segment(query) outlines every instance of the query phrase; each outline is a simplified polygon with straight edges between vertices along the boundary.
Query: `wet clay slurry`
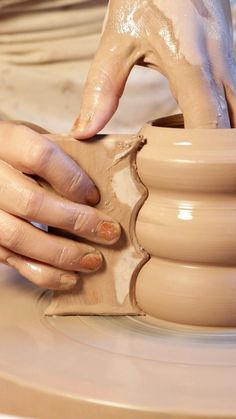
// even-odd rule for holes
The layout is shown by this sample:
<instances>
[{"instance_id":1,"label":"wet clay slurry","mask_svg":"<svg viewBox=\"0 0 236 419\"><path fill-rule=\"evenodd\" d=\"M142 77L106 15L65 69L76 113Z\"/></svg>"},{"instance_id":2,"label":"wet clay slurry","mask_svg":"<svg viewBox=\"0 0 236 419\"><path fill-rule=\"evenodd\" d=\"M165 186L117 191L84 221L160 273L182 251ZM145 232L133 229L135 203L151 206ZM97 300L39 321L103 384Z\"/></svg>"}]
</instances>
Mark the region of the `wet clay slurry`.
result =
<instances>
[{"instance_id":1,"label":"wet clay slurry","mask_svg":"<svg viewBox=\"0 0 236 419\"><path fill-rule=\"evenodd\" d=\"M94 179L101 194L101 199L97 206L102 212L120 223L122 232L119 242L114 245L103 245L95 244L95 248L102 253L104 261L103 267L95 273L86 274L80 273L80 278L75 288L65 292L55 292L52 300L46 311L46 315L89 314L98 314L102 315L109 314L117 315L128 314L139 314L140 310L135 301L135 285L137 273L148 258L147 254L139 245L134 234L137 214L147 195L147 191L137 176L136 163L137 150L143 146L143 141L139 136L119 135L98 136L88 143L75 140L70 137L51 135L51 139L59 144L71 157L81 165L89 176Z\"/></svg>"},{"instance_id":2,"label":"wet clay slurry","mask_svg":"<svg viewBox=\"0 0 236 419\"><path fill-rule=\"evenodd\" d=\"M46 314L134 314L143 313L166 321L191 325L220 327L236 325L236 194L236 142L234 129L183 129L182 115L161 119L145 126L137 137L127 137L109 136L89 145L85 143L58 137L65 150L87 170L89 175L97 181L103 197L99 208L120 221L126 236L131 242L116 245L114 249L104 247L100 249L105 255L106 265L102 271L85 277L73 291L56 293ZM129 156L130 150L136 155L138 175L147 189L149 198L145 201L145 188L137 181L129 183L136 171L136 166L131 164L132 160L123 160L124 155ZM91 163L91 147L99 152L103 172L98 164ZM151 259L141 268L145 258L142 248L151 255ZM147 143L140 149L129 146L135 144L142 140ZM120 146L123 141L126 144L120 155ZM110 172L108 177L103 174Z\"/></svg>"},{"instance_id":3,"label":"wet clay slurry","mask_svg":"<svg viewBox=\"0 0 236 419\"><path fill-rule=\"evenodd\" d=\"M235 88L236 84L235 71L236 66L233 47L233 35L230 2L218 0L147 0L111 0L108 5L103 31L98 50L92 63L84 90L81 109L79 116L74 123L73 135L77 138L89 138L104 127L116 110L123 92L128 77L135 64L151 68L161 73L167 78L171 91L184 115L185 127L190 128L227 128L236 126L235 101ZM158 86L155 96L159 97ZM155 91L150 96L155 95Z\"/></svg>"},{"instance_id":4,"label":"wet clay slurry","mask_svg":"<svg viewBox=\"0 0 236 419\"><path fill-rule=\"evenodd\" d=\"M168 418L173 419L234 419L236 413L235 384L236 366L236 329L209 330L178 327L156 321L155 325L143 316L113 316L109 317L97 316L60 316L46 317L43 312L48 304L50 295L24 279L11 269L4 267L0 267L0 334L1 338L0 353L0 412L33 418L60 419L68 418L75 419L156 419Z\"/></svg>"},{"instance_id":5,"label":"wet clay slurry","mask_svg":"<svg viewBox=\"0 0 236 419\"><path fill-rule=\"evenodd\" d=\"M149 195L138 215L136 226L137 237L140 243L150 254L151 258L139 273L136 285L136 296L138 304L144 312L154 317L178 323L207 326L236 326L236 152L236 131L224 129L213 130L207 129L181 129L181 117L171 117L144 127L139 134L147 140L146 146L138 153L137 162L139 176L148 189Z\"/></svg>"},{"instance_id":6,"label":"wet clay slurry","mask_svg":"<svg viewBox=\"0 0 236 419\"><path fill-rule=\"evenodd\" d=\"M0 267L0 412L24 416L57 419L68 417L90 419L96 417L100 419L150 419L167 417L173 419L219 418L230 419L235 418L236 328L228 327L235 324L234 209L234 195L236 187L235 162L235 130L183 130L181 117L172 117L160 121L144 127L140 134L141 139L146 138L147 143L137 155L138 170L143 181L148 185L149 195L138 216L136 232L141 245L145 245L152 255L150 261L145 264L138 275L136 293L138 304L151 316L43 316L50 302L50 292L41 290L9 268ZM226 327L193 327L193 325L228 326ZM68 299L67 310L72 299Z\"/></svg>"}]
</instances>

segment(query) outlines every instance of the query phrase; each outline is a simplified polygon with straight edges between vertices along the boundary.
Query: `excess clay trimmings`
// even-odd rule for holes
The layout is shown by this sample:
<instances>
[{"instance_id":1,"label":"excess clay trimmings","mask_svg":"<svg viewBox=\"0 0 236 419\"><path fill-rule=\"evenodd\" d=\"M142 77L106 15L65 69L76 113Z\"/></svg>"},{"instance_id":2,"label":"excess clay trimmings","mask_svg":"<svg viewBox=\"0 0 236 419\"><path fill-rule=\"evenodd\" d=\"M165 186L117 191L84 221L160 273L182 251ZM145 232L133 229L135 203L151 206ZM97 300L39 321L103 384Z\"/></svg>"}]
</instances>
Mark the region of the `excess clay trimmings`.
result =
<instances>
[{"instance_id":1,"label":"excess clay trimmings","mask_svg":"<svg viewBox=\"0 0 236 419\"><path fill-rule=\"evenodd\" d=\"M136 158L137 150L143 146L144 141L138 136L98 136L89 142L81 142L69 137L54 136L50 137L55 141L84 168L88 175L95 180L101 194L101 199L97 208L118 221L122 228L121 238L117 244L112 246L104 246L96 244L96 248L102 252L104 259L104 267L99 271L92 274L80 274L80 279L74 289L68 292L55 292L51 303L46 311L46 315L91 314L98 314L102 315L111 314L116 315L141 313L135 301L135 285L137 273L148 258L147 254L138 244L135 234L135 225L137 214L147 196L147 192L137 175L136 166Z\"/></svg>"},{"instance_id":2,"label":"excess clay trimmings","mask_svg":"<svg viewBox=\"0 0 236 419\"><path fill-rule=\"evenodd\" d=\"M88 276L82 280L73 292L55 293L46 314L136 314L145 313L165 321L202 326L235 326L236 322L236 196L236 140L235 129L183 129L182 115L167 118L145 125L138 136L109 136L90 142L78 142L72 139L57 138L65 150L75 159L79 156L79 163L98 184L102 197L99 208L120 221L127 241L123 238L113 249L103 246L101 250L105 257L106 265L102 271ZM96 165L93 157L96 151ZM148 262L148 253L151 257Z\"/></svg>"}]
</instances>

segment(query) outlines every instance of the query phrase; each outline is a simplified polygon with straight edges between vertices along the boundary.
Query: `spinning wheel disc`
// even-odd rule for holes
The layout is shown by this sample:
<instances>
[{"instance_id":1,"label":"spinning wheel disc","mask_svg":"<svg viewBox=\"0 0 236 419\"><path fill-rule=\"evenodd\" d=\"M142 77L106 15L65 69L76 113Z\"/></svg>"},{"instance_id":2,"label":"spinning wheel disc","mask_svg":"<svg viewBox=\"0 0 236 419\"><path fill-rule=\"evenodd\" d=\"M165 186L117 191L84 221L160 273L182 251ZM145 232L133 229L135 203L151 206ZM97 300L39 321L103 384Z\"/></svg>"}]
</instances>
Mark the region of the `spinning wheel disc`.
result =
<instances>
[{"instance_id":1,"label":"spinning wheel disc","mask_svg":"<svg viewBox=\"0 0 236 419\"><path fill-rule=\"evenodd\" d=\"M236 329L216 329L212 330L192 329L159 322L152 323L149 318L141 317L44 317L43 312L49 301L50 293L42 291L29 283L9 268L1 267L0 275L0 411L11 414L26 415L37 417L59 418L61 417L89 419L95 417L105 419L122 418L175 418L236 417Z\"/></svg>"}]
</instances>

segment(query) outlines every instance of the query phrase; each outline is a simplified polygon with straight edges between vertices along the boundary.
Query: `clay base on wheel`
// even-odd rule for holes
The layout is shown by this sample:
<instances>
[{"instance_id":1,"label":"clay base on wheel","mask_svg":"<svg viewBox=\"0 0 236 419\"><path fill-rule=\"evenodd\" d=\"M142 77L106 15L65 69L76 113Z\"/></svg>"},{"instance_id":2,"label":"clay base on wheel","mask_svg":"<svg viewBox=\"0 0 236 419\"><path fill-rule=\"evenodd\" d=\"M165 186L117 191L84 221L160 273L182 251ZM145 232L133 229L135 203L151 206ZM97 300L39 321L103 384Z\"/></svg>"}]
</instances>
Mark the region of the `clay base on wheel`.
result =
<instances>
[{"instance_id":1,"label":"clay base on wheel","mask_svg":"<svg viewBox=\"0 0 236 419\"><path fill-rule=\"evenodd\" d=\"M0 412L11 414L52 419L155 419L194 419L199 418L224 419L236 417L236 333L236 329L206 330L183 328L173 329L171 325L160 323L152 324L142 316L118 317L85 316L61 317L44 317L43 312L48 303L50 295L35 287L8 268L2 266L0 273Z\"/></svg>"}]
</instances>

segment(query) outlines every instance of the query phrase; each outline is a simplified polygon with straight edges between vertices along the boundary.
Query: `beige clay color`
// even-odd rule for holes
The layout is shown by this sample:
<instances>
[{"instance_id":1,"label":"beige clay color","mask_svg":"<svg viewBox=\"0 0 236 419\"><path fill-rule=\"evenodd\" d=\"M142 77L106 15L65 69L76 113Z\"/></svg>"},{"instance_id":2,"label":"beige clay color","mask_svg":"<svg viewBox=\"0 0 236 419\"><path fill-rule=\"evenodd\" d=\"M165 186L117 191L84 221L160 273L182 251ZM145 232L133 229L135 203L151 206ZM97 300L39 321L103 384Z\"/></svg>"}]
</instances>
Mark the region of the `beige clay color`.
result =
<instances>
[{"instance_id":1,"label":"beige clay color","mask_svg":"<svg viewBox=\"0 0 236 419\"><path fill-rule=\"evenodd\" d=\"M69 418L74 419L160 419L167 418L174 419L234 419L236 414L235 383L236 367L236 357L235 344L236 330L232 328L217 330L194 329L185 327L174 327L164 322L150 323L148 317L140 316L119 316L115 317L89 316L44 316L44 311L48 304L50 295L24 279L8 267L0 267L0 334L1 338L0 353L0 412L34 418L57 419Z\"/></svg>"},{"instance_id":2,"label":"beige clay color","mask_svg":"<svg viewBox=\"0 0 236 419\"><path fill-rule=\"evenodd\" d=\"M152 68L163 74L168 80L171 91L184 115L185 127L192 128L223 128L236 127L236 110L235 93L236 89L235 62L233 47L233 34L230 4L228 0L151 0L111 0L109 3L100 43L88 75L87 82L85 86L80 114L74 124L73 135L77 138L88 138L100 131L104 127L116 110L130 72L135 64ZM157 98L159 93L157 88L156 94Z\"/></svg>"},{"instance_id":3,"label":"beige clay color","mask_svg":"<svg viewBox=\"0 0 236 419\"><path fill-rule=\"evenodd\" d=\"M96 243L96 250L102 253L104 261L103 266L95 275L93 271L88 275L81 272L80 278L75 288L65 293L59 291L55 293L51 303L46 311L46 315L91 314L114 314L118 315L125 314L136 314L141 313L135 302L135 285L137 274L142 266L148 258L147 254L138 244L135 234L135 222L139 210L147 196L147 191L138 177L136 167L136 156L138 149L144 145L142 138L137 136L120 135L97 136L88 143L78 141L70 137L51 135L51 139L62 147L85 170L91 178L96 179L96 184L100 191L101 197L97 207L104 215L119 222L122 230L120 239L115 245L111 246Z\"/></svg>"},{"instance_id":4,"label":"beige clay color","mask_svg":"<svg viewBox=\"0 0 236 419\"><path fill-rule=\"evenodd\" d=\"M20 123L1 121L0 138L0 231L0 261L18 270L22 275L38 285L51 289L59 290L72 288L79 279L78 272L94 272L103 266L103 256L92 246L92 242L108 246L117 242L121 232L119 224L113 219L91 206L96 204L99 200L99 193L93 182L73 159L57 145L41 134L42 130ZM90 244L81 243L75 240L47 233L35 227L35 223L44 225L64 230L77 237L89 240ZM51 191L41 187L36 180L42 179L53 187Z\"/></svg>"},{"instance_id":5,"label":"beige clay color","mask_svg":"<svg viewBox=\"0 0 236 419\"><path fill-rule=\"evenodd\" d=\"M56 294L46 314L93 314L130 314L145 313L156 318L171 322L200 326L227 327L236 325L236 311L235 307L236 295L236 240L235 236L236 190L236 153L235 130L183 129L182 115L166 118L145 126L137 137L125 137L109 136L88 144L59 138L63 147L75 160L79 157L91 178L96 178L103 197L98 209L121 222L123 229L128 239L128 247L124 241L118 254L119 243L114 249L100 248L105 255L106 265L102 271L92 274L73 290ZM138 174L148 191L148 197L145 202L145 191L135 175L135 154ZM90 157L95 147L100 154L95 167ZM142 255L142 248L151 255L151 259L141 268L145 260L145 251ZM124 305L119 297L127 295L123 302L130 301L131 306ZM129 208L127 212L123 212L124 198ZM140 150L137 146L140 141L147 142ZM125 153L119 149L123 140ZM129 241L134 244L134 254L131 250ZM115 300L112 296L111 289L115 289ZM137 145L129 148L130 141ZM136 228L134 220L137 215ZM127 159L131 151L132 157Z\"/></svg>"},{"instance_id":6,"label":"beige clay color","mask_svg":"<svg viewBox=\"0 0 236 419\"><path fill-rule=\"evenodd\" d=\"M151 259L140 272L136 285L136 296L138 304L149 315L172 322L206 326L236 326L236 320L236 184L236 130L183 129L183 120L178 116L164 119L143 128L140 134L147 140L147 144L139 153L137 157L138 174L148 189L149 195L138 216L136 227L136 231L139 242L151 255Z\"/></svg>"},{"instance_id":7,"label":"beige clay color","mask_svg":"<svg viewBox=\"0 0 236 419\"><path fill-rule=\"evenodd\" d=\"M150 419L154 418L189 419L203 418L220 419L233 419L236 413L235 386L236 361L235 342L236 335L234 303L234 251L235 247L234 234L235 151L234 130L182 130L182 117L163 120L144 127L138 137L122 137L122 148L128 144L126 157L130 157L130 146L147 140L137 156L138 171L143 181L148 185L149 195L137 217L136 232L141 245L145 244L152 256L139 273L136 284L136 295L139 306L153 316L44 316L51 300L51 291L42 290L6 267L0 268L0 411L5 413L33 417L63 419L67 416L86 419ZM70 299L70 292L61 295L64 306L69 313L69 303L79 301L79 295ZM71 139L62 142L70 144L67 152L74 153L78 143ZM118 138L111 136L110 157L119 143ZM95 277L86 279L86 292L95 282ZM192 327L197 324L214 325L228 327ZM98 141L93 145L102 150L105 144ZM98 278L101 289L106 276ZM116 278L112 277L110 289L114 288ZM118 164L130 167L123 158ZM188 327L175 322L191 323ZM110 182L116 174L115 169L111 174ZM105 164L111 165L109 157ZM131 296L127 295L126 301L130 301ZM74 152L71 143L76 144ZM139 257L134 262L141 263ZM83 307L87 304L84 298Z\"/></svg>"}]
</instances>

